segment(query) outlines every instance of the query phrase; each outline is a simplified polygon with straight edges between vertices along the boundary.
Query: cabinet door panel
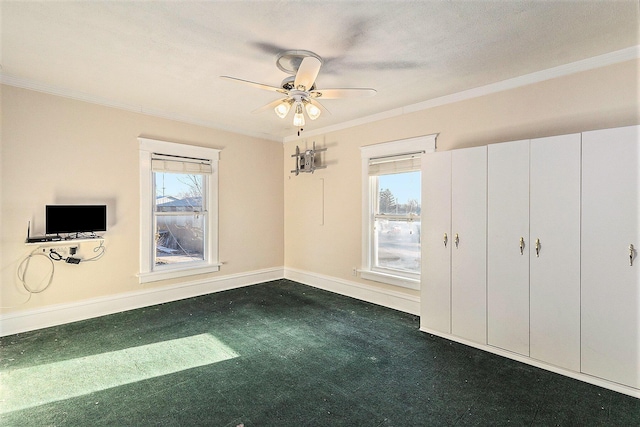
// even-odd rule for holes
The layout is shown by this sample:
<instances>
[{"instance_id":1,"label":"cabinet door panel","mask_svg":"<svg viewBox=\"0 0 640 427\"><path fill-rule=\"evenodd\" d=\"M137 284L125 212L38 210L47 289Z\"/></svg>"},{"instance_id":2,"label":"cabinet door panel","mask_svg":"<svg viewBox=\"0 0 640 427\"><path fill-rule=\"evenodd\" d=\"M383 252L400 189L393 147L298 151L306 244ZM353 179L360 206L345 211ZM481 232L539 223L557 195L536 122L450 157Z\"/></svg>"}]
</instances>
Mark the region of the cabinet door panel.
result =
<instances>
[{"instance_id":1,"label":"cabinet door panel","mask_svg":"<svg viewBox=\"0 0 640 427\"><path fill-rule=\"evenodd\" d=\"M573 134L532 140L530 146L530 357L576 371L580 371L580 202L581 134ZM536 253L535 243L539 239L539 254Z\"/></svg>"},{"instance_id":2,"label":"cabinet door panel","mask_svg":"<svg viewBox=\"0 0 640 427\"><path fill-rule=\"evenodd\" d=\"M477 342L486 344L486 266L487 172L487 146L452 151L452 224L451 228L453 243L451 249L451 326L452 334ZM459 244L455 243L456 235L459 235Z\"/></svg>"},{"instance_id":3,"label":"cabinet door panel","mask_svg":"<svg viewBox=\"0 0 640 427\"><path fill-rule=\"evenodd\" d=\"M582 372L640 389L640 260L637 255L640 247L640 126L627 127L583 133L581 275L581 332ZM635 247L633 267L629 258L631 243Z\"/></svg>"},{"instance_id":4,"label":"cabinet door panel","mask_svg":"<svg viewBox=\"0 0 640 427\"><path fill-rule=\"evenodd\" d=\"M488 145L488 227L487 280L488 344L529 356L529 250L532 244L528 241L529 231L529 140ZM521 237L526 242L521 255L520 244Z\"/></svg>"},{"instance_id":5,"label":"cabinet door panel","mask_svg":"<svg viewBox=\"0 0 640 427\"><path fill-rule=\"evenodd\" d=\"M446 333L451 333L450 258L452 240L451 235L451 152L428 154L422 162L422 199L421 204L422 234L421 238L422 252L421 291L421 327L435 330ZM444 233L447 233L447 245L444 244Z\"/></svg>"}]
</instances>

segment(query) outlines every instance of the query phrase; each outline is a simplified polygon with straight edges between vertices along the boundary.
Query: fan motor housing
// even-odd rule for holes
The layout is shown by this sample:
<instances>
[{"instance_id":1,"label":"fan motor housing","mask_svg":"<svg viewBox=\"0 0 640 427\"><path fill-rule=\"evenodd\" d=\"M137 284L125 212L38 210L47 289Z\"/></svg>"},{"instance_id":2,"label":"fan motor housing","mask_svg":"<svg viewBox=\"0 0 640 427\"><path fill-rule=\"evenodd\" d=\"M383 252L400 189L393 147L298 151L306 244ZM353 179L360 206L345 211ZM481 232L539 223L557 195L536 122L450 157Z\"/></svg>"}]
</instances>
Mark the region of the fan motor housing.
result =
<instances>
[{"instance_id":1,"label":"fan motor housing","mask_svg":"<svg viewBox=\"0 0 640 427\"><path fill-rule=\"evenodd\" d=\"M289 76L284 79L281 84L281 87L286 90L289 91L296 89L294 84L295 80L295 76ZM316 89L316 88L315 81L311 88L310 88L306 91L312 91Z\"/></svg>"}]
</instances>

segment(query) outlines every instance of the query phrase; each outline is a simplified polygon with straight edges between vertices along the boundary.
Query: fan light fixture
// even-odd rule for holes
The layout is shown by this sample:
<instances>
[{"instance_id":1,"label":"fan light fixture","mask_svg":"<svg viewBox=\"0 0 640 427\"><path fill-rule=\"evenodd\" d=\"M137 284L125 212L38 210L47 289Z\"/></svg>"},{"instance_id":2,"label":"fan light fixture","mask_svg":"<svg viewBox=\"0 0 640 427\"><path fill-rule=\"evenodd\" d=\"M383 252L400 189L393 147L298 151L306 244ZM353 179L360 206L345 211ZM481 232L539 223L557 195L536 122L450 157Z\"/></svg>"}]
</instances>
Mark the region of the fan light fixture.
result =
<instances>
[{"instance_id":1,"label":"fan light fixture","mask_svg":"<svg viewBox=\"0 0 640 427\"><path fill-rule=\"evenodd\" d=\"M277 105L274 110L277 115L281 118L284 119L287 115L290 109L291 105L290 103L285 100Z\"/></svg>"},{"instance_id":2,"label":"fan light fixture","mask_svg":"<svg viewBox=\"0 0 640 427\"><path fill-rule=\"evenodd\" d=\"M320 108L308 102L305 106L308 115L311 120L315 120L320 116L321 112Z\"/></svg>"},{"instance_id":3,"label":"fan light fixture","mask_svg":"<svg viewBox=\"0 0 640 427\"><path fill-rule=\"evenodd\" d=\"M294 109L293 125L299 128L298 136L305 124L305 110L309 120L315 120L322 114L331 114L320 101L343 98L366 97L375 95L376 91L370 88L349 88L317 89L316 80L323 62L321 57L312 52L303 50L284 51L278 55L276 62L277 68L291 75L282 81L279 87L227 76L220 76L222 78L254 87L260 89L278 93L286 98L273 101L253 111L254 114L273 109L277 116L283 119L287 117L290 110Z\"/></svg>"},{"instance_id":4,"label":"fan light fixture","mask_svg":"<svg viewBox=\"0 0 640 427\"><path fill-rule=\"evenodd\" d=\"M311 120L315 120L320 116L322 112L320 108L305 99L300 100L295 102L294 126L299 127L305 124L304 112L302 106L304 105L307 114ZM293 103L293 100L283 100L282 102L278 103L274 109L277 116L283 119L287 116Z\"/></svg>"}]
</instances>

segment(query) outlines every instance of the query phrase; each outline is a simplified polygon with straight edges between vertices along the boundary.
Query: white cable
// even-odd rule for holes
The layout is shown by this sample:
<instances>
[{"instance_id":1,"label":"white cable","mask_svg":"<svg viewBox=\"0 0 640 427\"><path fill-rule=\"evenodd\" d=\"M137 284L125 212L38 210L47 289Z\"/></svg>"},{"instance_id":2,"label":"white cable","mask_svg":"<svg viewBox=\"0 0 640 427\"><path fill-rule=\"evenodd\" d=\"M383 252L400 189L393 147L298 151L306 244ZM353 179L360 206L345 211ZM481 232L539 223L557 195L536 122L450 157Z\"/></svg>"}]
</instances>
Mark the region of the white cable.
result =
<instances>
[{"instance_id":1,"label":"white cable","mask_svg":"<svg viewBox=\"0 0 640 427\"><path fill-rule=\"evenodd\" d=\"M43 292L50 286L53 280L55 271L54 259L49 255L40 251L43 247L38 247L20 262L17 269L17 276L24 289L29 293L27 300L17 305L11 306L2 306L0 308L4 309L17 307L25 304L30 301L32 295ZM43 256L51 263L51 269L47 283L43 288L37 289L32 289L27 283L26 276L31 260L35 256ZM104 241L101 240L98 247L94 248L93 252L100 252L92 258L82 260L82 262L95 261L101 258L105 253L106 249L103 245ZM60 258L57 262L64 258Z\"/></svg>"},{"instance_id":2,"label":"white cable","mask_svg":"<svg viewBox=\"0 0 640 427\"><path fill-rule=\"evenodd\" d=\"M103 245L104 241L101 240L99 246L93 249L93 252L97 252L96 253L100 251L100 253L95 256L91 258L86 259L82 259L81 262L96 261L102 257L105 253L106 249Z\"/></svg>"},{"instance_id":3,"label":"white cable","mask_svg":"<svg viewBox=\"0 0 640 427\"><path fill-rule=\"evenodd\" d=\"M18 277L24 288L31 294L40 293L46 290L51 284L53 280L55 267L52 259L47 255L43 253L39 252L40 247L26 257L20 264L17 271ZM36 290L32 289L26 282L26 275L31 259L35 256L42 256L46 258L50 262L51 266L51 271L49 275L49 279L47 283L43 288Z\"/></svg>"},{"instance_id":4,"label":"white cable","mask_svg":"<svg viewBox=\"0 0 640 427\"><path fill-rule=\"evenodd\" d=\"M17 307L25 304L30 301L32 295L38 293L45 291L52 283L54 275L54 264L52 259L47 254L40 252L40 247L33 251L18 265L17 274L19 280L24 288L28 293L28 298L23 302L17 305L11 306L2 306L0 308L4 309ZM44 256L51 264L51 269L47 283L43 288L35 290L28 285L26 281L26 276L31 260L35 256Z\"/></svg>"}]
</instances>

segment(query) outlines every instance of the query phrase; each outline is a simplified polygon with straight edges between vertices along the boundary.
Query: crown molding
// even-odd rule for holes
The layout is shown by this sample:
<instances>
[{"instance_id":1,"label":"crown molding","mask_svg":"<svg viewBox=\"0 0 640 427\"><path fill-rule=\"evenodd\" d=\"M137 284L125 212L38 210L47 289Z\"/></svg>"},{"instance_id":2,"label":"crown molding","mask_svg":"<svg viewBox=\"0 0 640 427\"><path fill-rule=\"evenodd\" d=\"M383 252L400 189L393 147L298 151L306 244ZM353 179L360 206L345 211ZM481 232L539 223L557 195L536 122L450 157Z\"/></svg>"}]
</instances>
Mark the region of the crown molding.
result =
<instances>
[{"instance_id":1,"label":"crown molding","mask_svg":"<svg viewBox=\"0 0 640 427\"><path fill-rule=\"evenodd\" d=\"M487 95L581 72L640 58L640 44L623 49L548 69L539 71L483 86L435 98L406 106L306 132L303 138L329 133L386 119ZM262 133L249 133L243 130L229 127L219 123L201 120L190 117L147 108L137 105L133 105L62 88L6 74L0 71L0 83L13 86L109 107L176 121L234 133L267 140L285 143L300 140L300 136L293 135L282 138Z\"/></svg>"},{"instance_id":2,"label":"crown molding","mask_svg":"<svg viewBox=\"0 0 640 427\"><path fill-rule=\"evenodd\" d=\"M316 129L305 133L304 138L320 135L406 114L412 113L462 101L549 80L581 72L595 69L619 63L640 58L640 44L631 47L559 66L535 72L498 82L440 97L388 111L368 116L327 127ZM283 143L300 140L298 136L293 135L284 138Z\"/></svg>"}]
</instances>

